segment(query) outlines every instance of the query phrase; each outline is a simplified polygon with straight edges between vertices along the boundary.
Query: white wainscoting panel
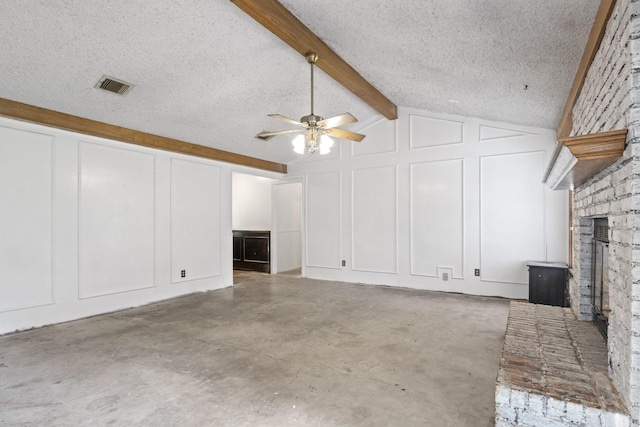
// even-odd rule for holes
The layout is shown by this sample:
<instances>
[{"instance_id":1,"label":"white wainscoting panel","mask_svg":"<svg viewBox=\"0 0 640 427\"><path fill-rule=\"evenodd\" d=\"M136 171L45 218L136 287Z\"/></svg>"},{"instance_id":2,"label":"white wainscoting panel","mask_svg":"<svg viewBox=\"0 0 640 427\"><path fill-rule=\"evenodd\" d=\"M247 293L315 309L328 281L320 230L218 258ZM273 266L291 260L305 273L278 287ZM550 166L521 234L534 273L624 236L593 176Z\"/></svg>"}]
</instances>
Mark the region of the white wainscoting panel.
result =
<instances>
[{"instance_id":1,"label":"white wainscoting panel","mask_svg":"<svg viewBox=\"0 0 640 427\"><path fill-rule=\"evenodd\" d=\"M391 152L397 151L397 120L389 120L383 118L357 132L366 135L365 139L361 143L353 142L351 144L353 156L358 156Z\"/></svg>"},{"instance_id":2,"label":"white wainscoting panel","mask_svg":"<svg viewBox=\"0 0 640 427\"><path fill-rule=\"evenodd\" d=\"M438 277L438 267L447 266L453 269L453 278L463 278L464 268L464 159L447 160L412 164L410 168L411 228L411 274Z\"/></svg>"},{"instance_id":3,"label":"white wainscoting panel","mask_svg":"<svg viewBox=\"0 0 640 427\"><path fill-rule=\"evenodd\" d=\"M53 137L49 135L0 127L0 237L2 241L0 245L0 311L37 306L53 302L52 263L52 157Z\"/></svg>"},{"instance_id":4,"label":"white wainscoting panel","mask_svg":"<svg viewBox=\"0 0 640 427\"><path fill-rule=\"evenodd\" d=\"M463 129L464 123L456 121L414 115L410 115L409 119L410 125L410 148L412 149L458 144L463 142Z\"/></svg>"},{"instance_id":5,"label":"white wainscoting panel","mask_svg":"<svg viewBox=\"0 0 640 427\"><path fill-rule=\"evenodd\" d=\"M306 237L307 254L306 265L310 267L341 268L341 244L342 240L341 219L341 172L332 172L311 174L307 176L306 183L306 228L307 232Z\"/></svg>"},{"instance_id":6,"label":"white wainscoting panel","mask_svg":"<svg viewBox=\"0 0 640 427\"><path fill-rule=\"evenodd\" d=\"M277 240L277 268L279 272L300 268L302 256L301 229L301 200L302 184L299 182L279 184L273 186L275 201Z\"/></svg>"},{"instance_id":7,"label":"white wainscoting panel","mask_svg":"<svg viewBox=\"0 0 640 427\"><path fill-rule=\"evenodd\" d=\"M353 270L386 273L397 273L397 179L396 166L385 166L373 168L352 170L352 260Z\"/></svg>"},{"instance_id":8,"label":"white wainscoting panel","mask_svg":"<svg viewBox=\"0 0 640 427\"><path fill-rule=\"evenodd\" d=\"M545 165L545 151L480 157L481 249L481 277L483 281L490 281L525 284L529 283L526 261L531 260L544 261L546 257L545 248L545 206L544 187L540 184Z\"/></svg>"},{"instance_id":9,"label":"white wainscoting panel","mask_svg":"<svg viewBox=\"0 0 640 427\"><path fill-rule=\"evenodd\" d=\"M301 256L302 252L301 247L301 231L289 231L287 232L278 232L277 244L278 268L278 272L288 271L289 270L301 268Z\"/></svg>"},{"instance_id":10,"label":"white wainscoting panel","mask_svg":"<svg viewBox=\"0 0 640 427\"><path fill-rule=\"evenodd\" d=\"M79 151L79 298L85 298L136 290L154 286L154 180L155 160L153 155L137 151L80 141Z\"/></svg>"},{"instance_id":11,"label":"white wainscoting panel","mask_svg":"<svg viewBox=\"0 0 640 427\"><path fill-rule=\"evenodd\" d=\"M480 140L484 142L485 141L490 141L516 137L530 135L530 133L521 131L495 127L480 125Z\"/></svg>"},{"instance_id":12,"label":"white wainscoting panel","mask_svg":"<svg viewBox=\"0 0 640 427\"><path fill-rule=\"evenodd\" d=\"M220 168L202 163L191 161L172 159L171 164L171 273L172 283L221 275L220 243L221 237L220 225L221 217L221 183ZM186 273L185 277L180 277L183 269Z\"/></svg>"},{"instance_id":13,"label":"white wainscoting panel","mask_svg":"<svg viewBox=\"0 0 640 427\"><path fill-rule=\"evenodd\" d=\"M301 231L301 183L295 182L296 183L274 185L273 190L275 193L275 199L277 215L276 219L277 223L277 228L279 232L296 231Z\"/></svg>"}]
</instances>

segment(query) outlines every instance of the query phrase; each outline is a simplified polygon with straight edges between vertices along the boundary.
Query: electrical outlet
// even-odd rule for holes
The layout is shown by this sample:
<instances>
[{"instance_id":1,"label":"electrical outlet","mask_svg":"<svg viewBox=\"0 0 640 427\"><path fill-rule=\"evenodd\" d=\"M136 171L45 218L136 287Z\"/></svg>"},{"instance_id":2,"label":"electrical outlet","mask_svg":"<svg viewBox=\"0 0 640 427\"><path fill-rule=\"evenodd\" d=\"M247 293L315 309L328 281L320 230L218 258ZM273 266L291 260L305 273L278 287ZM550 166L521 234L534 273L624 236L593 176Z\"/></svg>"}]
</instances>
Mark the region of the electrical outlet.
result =
<instances>
[{"instance_id":1,"label":"electrical outlet","mask_svg":"<svg viewBox=\"0 0 640 427\"><path fill-rule=\"evenodd\" d=\"M346 261L344 260L342 260L342 265L343 267L346 266Z\"/></svg>"},{"instance_id":2,"label":"electrical outlet","mask_svg":"<svg viewBox=\"0 0 640 427\"><path fill-rule=\"evenodd\" d=\"M449 279L449 274L447 273L443 273L442 276L443 281L448 281Z\"/></svg>"},{"instance_id":3,"label":"electrical outlet","mask_svg":"<svg viewBox=\"0 0 640 427\"><path fill-rule=\"evenodd\" d=\"M474 271L474 275L476 276L480 276L480 269L475 269Z\"/></svg>"},{"instance_id":4,"label":"electrical outlet","mask_svg":"<svg viewBox=\"0 0 640 427\"><path fill-rule=\"evenodd\" d=\"M186 277L186 270L181 270L181 277L184 278Z\"/></svg>"}]
</instances>

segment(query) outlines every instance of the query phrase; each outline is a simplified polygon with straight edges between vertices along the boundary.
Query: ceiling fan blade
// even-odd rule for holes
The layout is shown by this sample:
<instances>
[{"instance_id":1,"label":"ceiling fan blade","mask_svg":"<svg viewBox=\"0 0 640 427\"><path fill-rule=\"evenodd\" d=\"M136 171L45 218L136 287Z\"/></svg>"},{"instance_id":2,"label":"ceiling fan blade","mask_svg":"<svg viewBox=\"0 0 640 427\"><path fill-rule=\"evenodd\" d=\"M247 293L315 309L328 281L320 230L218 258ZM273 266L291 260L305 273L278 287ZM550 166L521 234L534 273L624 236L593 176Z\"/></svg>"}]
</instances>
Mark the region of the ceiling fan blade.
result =
<instances>
[{"instance_id":1,"label":"ceiling fan blade","mask_svg":"<svg viewBox=\"0 0 640 427\"><path fill-rule=\"evenodd\" d=\"M326 129L326 134L332 137L349 140L357 142L361 142L365 137L365 135L349 131L338 129L332 128L334 129Z\"/></svg>"},{"instance_id":2,"label":"ceiling fan blade","mask_svg":"<svg viewBox=\"0 0 640 427\"><path fill-rule=\"evenodd\" d=\"M354 116L349 113L345 113L340 115L328 118L317 122L317 126L328 128L332 128L342 126L347 124L354 123L358 121Z\"/></svg>"},{"instance_id":3,"label":"ceiling fan blade","mask_svg":"<svg viewBox=\"0 0 640 427\"><path fill-rule=\"evenodd\" d=\"M281 115L279 114L269 114L268 116L279 119L285 122L296 125L301 126L303 126L303 123L300 122Z\"/></svg>"},{"instance_id":4,"label":"ceiling fan blade","mask_svg":"<svg viewBox=\"0 0 640 427\"><path fill-rule=\"evenodd\" d=\"M257 137L255 138L265 139L265 140L277 135L292 133L299 133L304 131L304 129L294 129L292 130L287 130L268 132L270 131L264 131L255 136Z\"/></svg>"}]
</instances>

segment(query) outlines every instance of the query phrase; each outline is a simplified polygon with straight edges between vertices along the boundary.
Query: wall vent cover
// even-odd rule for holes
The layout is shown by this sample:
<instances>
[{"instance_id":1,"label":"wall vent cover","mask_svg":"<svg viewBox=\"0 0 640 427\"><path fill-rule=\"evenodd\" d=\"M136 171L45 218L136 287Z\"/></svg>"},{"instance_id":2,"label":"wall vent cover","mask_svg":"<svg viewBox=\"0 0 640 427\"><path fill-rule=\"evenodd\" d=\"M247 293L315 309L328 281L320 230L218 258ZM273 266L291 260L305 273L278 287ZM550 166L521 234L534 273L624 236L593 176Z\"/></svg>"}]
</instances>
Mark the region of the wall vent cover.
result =
<instances>
[{"instance_id":1,"label":"wall vent cover","mask_svg":"<svg viewBox=\"0 0 640 427\"><path fill-rule=\"evenodd\" d=\"M123 81L106 75L105 74L95 86L97 88L121 95L124 95L134 86L131 84Z\"/></svg>"}]
</instances>

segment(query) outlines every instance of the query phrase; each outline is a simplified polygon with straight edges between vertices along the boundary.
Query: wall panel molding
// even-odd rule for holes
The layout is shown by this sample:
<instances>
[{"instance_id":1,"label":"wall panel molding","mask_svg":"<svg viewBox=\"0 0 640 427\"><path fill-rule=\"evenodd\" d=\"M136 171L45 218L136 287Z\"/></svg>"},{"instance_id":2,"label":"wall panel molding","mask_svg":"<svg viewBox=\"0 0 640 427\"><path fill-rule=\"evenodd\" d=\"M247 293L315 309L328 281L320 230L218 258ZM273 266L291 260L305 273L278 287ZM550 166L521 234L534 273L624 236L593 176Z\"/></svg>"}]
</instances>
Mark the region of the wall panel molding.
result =
<instances>
[{"instance_id":1,"label":"wall panel molding","mask_svg":"<svg viewBox=\"0 0 640 427\"><path fill-rule=\"evenodd\" d=\"M448 160L425 162L410 164L410 270L412 275L440 278L439 269L452 268L452 278L464 279L465 247L464 159L448 159Z\"/></svg>"},{"instance_id":2,"label":"wall panel molding","mask_svg":"<svg viewBox=\"0 0 640 427\"><path fill-rule=\"evenodd\" d=\"M464 122L439 118L409 114L409 145L411 150L418 149L454 145L463 143L464 127Z\"/></svg>"},{"instance_id":3,"label":"wall panel molding","mask_svg":"<svg viewBox=\"0 0 640 427\"><path fill-rule=\"evenodd\" d=\"M356 157L387 153L394 153L398 151L397 137L398 133L397 125L398 121L390 121L382 118L359 130L359 132L365 134L366 138L360 143L351 142L351 156Z\"/></svg>"},{"instance_id":4,"label":"wall panel molding","mask_svg":"<svg viewBox=\"0 0 640 427\"><path fill-rule=\"evenodd\" d=\"M0 204L2 208L0 215L0 233L3 245L0 246L0 313L50 305L54 303L55 292L54 261L55 257L54 236L54 149L55 137L49 134L0 126ZM38 200L34 200L36 195L42 196Z\"/></svg>"},{"instance_id":5,"label":"wall panel molding","mask_svg":"<svg viewBox=\"0 0 640 427\"><path fill-rule=\"evenodd\" d=\"M148 289L155 286L155 155L135 150L126 149L93 142L80 141L78 159L78 299L84 299Z\"/></svg>"},{"instance_id":6,"label":"wall panel molding","mask_svg":"<svg viewBox=\"0 0 640 427\"><path fill-rule=\"evenodd\" d=\"M306 219L305 236L306 266L310 267L334 269L341 270L342 248L342 238L343 234L342 225L342 173L339 171L308 174L305 180L305 205ZM308 243L313 242L313 247Z\"/></svg>"},{"instance_id":7,"label":"wall panel molding","mask_svg":"<svg viewBox=\"0 0 640 427\"><path fill-rule=\"evenodd\" d=\"M221 192L221 171L219 167L199 162L173 158L171 162L170 235L171 282L175 284L195 280L220 276L223 262L219 246L219 242L221 238L221 207L219 203ZM192 209L196 204L200 204L199 210ZM185 270L185 278L181 277L181 270Z\"/></svg>"},{"instance_id":8,"label":"wall panel molding","mask_svg":"<svg viewBox=\"0 0 640 427\"><path fill-rule=\"evenodd\" d=\"M518 130L511 129L484 125L480 125L480 142L488 142L531 135L530 133Z\"/></svg>"},{"instance_id":9,"label":"wall panel molding","mask_svg":"<svg viewBox=\"0 0 640 427\"><path fill-rule=\"evenodd\" d=\"M540 186L538 175L545 167L545 151L532 151L527 152L480 156L480 255L481 281L528 285L526 261L546 261L546 203L544 186Z\"/></svg>"},{"instance_id":10,"label":"wall panel molding","mask_svg":"<svg viewBox=\"0 0 640 427\"><path fill-rule=\"evenodd\" d=\"M352 170L351 202L352 210L351 224L352 258L352 270L361 271L381 273L397 273L397 259L398 235L397 228L398 206L397 169L396 165L358 169Z\"/></svg>"}]
</instances>

